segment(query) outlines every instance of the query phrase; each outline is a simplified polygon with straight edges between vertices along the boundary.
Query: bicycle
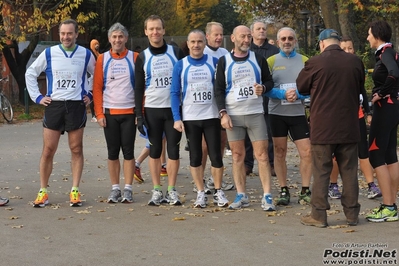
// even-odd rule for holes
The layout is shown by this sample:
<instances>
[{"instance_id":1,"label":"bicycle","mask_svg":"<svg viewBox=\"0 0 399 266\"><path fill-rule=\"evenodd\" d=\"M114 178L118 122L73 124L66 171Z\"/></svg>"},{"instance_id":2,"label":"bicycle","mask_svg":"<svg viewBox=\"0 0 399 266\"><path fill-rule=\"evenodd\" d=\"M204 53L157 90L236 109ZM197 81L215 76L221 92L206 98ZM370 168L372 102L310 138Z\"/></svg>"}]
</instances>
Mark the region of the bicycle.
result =
<instances>
[{"instance_id":1,"label":"bicycle","mask_svg":"<svg viewBox=\"0 0 399 266\"><path fill-rule=\"evenodd\" d=\"M0 86L0 111L2 114L5 120L9 123L11 123L13 119L13 110L10 102L7 97L3 94L3 86ZM0 78L0 82L2 83L8 80L7 78Z\"/></svg>"}]
</instances>

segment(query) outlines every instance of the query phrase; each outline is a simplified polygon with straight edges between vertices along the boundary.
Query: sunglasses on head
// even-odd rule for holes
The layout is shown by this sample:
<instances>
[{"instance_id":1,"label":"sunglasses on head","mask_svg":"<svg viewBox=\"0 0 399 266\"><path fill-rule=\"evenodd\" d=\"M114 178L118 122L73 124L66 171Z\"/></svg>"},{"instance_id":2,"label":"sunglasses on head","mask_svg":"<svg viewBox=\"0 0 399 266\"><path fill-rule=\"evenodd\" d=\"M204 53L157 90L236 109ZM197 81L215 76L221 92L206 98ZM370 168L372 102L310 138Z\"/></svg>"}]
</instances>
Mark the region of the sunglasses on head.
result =
<instances>
[{"instance_id":1,"label":"sunglasses on head","mask_svg":"<svg viewBox=\"0 0 399 266\"><path fill-rule=\"evenodd\" d=\"M284 42L285 41L288 39L288 41L293 41L294 39L294 37L292 36L288 36L290 37L281 37L280 40Z\"/></svg>"}]
</instances>

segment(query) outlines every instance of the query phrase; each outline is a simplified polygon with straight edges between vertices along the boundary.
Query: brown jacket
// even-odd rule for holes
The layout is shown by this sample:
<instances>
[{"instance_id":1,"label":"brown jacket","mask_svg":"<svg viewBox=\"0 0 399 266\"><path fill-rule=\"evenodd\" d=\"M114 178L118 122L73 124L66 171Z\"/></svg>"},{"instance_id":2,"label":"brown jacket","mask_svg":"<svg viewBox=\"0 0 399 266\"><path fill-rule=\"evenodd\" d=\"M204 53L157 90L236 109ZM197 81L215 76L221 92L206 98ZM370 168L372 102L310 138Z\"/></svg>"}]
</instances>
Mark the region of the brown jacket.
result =
<instances>
[{"instance_id":1,"label":"brown jacket","mask_svg":"<svg viewBox=\"0 0 399 266\"><path fill-rule=\"evenodd\" d=\"M310 139L312 144L336 144L357 143L360 139L358 116L359 102L359 95L364 84L365 76L365 71L362 61L355 55L347 53L340 48L339 45L334 44L327 47L321 54L310 59L306 62L296 81L299 94L311 96L310 115Z\"/></svg>"}]
</instances>

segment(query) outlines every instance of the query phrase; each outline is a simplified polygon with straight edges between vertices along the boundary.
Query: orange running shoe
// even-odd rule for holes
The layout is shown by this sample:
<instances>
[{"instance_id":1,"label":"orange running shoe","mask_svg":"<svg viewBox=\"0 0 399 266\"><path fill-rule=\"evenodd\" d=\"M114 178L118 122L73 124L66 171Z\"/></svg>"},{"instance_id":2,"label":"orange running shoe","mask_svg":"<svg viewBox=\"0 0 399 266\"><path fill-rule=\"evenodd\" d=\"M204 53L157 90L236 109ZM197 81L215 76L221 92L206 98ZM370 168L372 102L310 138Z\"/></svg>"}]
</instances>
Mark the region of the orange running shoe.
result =
<instances>
[{"instance_id":1,"label":"orange running shoe","mask_svg":"<svg viewBox=\"0 0 399 266\"><path fill-rule=\"evenodd\" d=\"M33 204L33 207L44 207L49 203L48 198L48 193L40 191L39 192L36 199Z\"/></svg>"},{"instance_id":2,"label":"orange running shoe","mask_svg":"<svg viewBox=\"0 0 399 266\"><path fill-rule=\"evenodd\" d=\"M161 176L163 177L168 176L168 174L165 166L162 166L161 169L160 177Z\"/></svg>"},{"instance_id":3,"label":"orange running shoe","mask_svg":"<svg viewBox=\"0 0 399 266\"><path fill-rule=\"evenodd\" d=\"M82 206L82 203L80 197L80 192L75 190L72 190L70 193L70 206L73 207L78 207Z\"/></svg>"},{"instance_id":4,"label":"orange running shoe","mask_svg":"<svg viewBox=\"0 0 399 266\"><path fill-rule=\"evenodd\" d=\"M144 180L142 177L140 167L137 167L136 165L135 171L134 178L137 182L141 184L142 182L143 184Z\"/></svg>"}]
</instances>

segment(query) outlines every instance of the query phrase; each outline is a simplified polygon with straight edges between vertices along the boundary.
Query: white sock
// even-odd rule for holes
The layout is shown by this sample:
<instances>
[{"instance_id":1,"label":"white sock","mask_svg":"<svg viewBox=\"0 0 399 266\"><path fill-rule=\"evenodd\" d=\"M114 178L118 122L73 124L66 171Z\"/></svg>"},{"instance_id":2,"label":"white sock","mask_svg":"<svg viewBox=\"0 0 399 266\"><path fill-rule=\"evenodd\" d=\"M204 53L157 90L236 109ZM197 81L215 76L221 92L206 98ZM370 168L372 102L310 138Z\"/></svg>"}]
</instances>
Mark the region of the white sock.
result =
<instances>
[{"instance_id":1,"label":"white sock","mask_svg":"<svg viewBox=\"0 0 399 266\"><path fill-rule=\"evenodd\" d=\"M116 184L112 185L112 190L120 190L120 185L119 184Z\"/></svg>"},{"instance_id":2,"label":"white sock","mask_svg":"<svg viewBox=\"0 0 399 266\"><path fill-rule=\"evenodd\" d=\"M126 189L132 191L132 185L126 184L125 185L124 189Z\"/></svg>"},{"instance_id":3,"label":"white sock","mask_svg":"<svg viewBox=\"0 0 399 266\"><path fill-rule=\"evenodd\" d=\"M135 165L136 167L140 168L141 163L137 161L136 160Z\"/></svg>"}]
</instances>

